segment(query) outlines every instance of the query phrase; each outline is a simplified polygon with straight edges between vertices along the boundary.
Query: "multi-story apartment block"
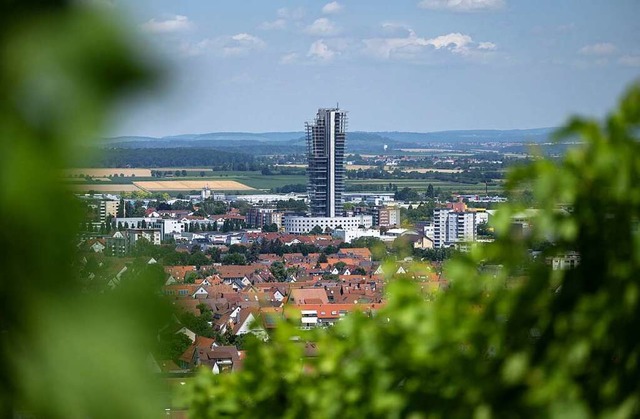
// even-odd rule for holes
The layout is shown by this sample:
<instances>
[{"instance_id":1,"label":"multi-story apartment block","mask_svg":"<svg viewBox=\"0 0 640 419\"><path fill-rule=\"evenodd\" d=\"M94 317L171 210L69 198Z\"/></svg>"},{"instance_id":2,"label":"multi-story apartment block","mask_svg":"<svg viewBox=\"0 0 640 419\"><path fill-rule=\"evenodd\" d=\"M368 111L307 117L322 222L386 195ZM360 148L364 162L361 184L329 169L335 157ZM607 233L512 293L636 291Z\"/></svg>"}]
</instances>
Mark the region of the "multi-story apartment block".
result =
<instances>
[{"instance_id":1,"label":"multi-story apartment block","mask_svg":"<svg viewBox=\"0 0 640 419\"><path fill-rule=\"evenodd\" d=\"M378 215L377 219L379 227L395 227L400 226L401 217L400 214L400 208L396 207L382 207L378 209Z\"/></svg>"},{"instance_id":2,"label":"multi-story apartment block","mask_svg":"<svg viewBox=\"0 0 640 419\"><path fill-rule=\"evenodd\" d=\"M314 122L306 124L307 139L308 177L308 191L310 203L311 216L334 217L342 215L344 184L344 150L346 137L347 117L346 112L337 108L319 109Z\"/></svg>"},{"instance_id":3,"label":"multi-story apartment block","mask_svg":"<svg viewBox=\"0 0 640 419\"><path fill-rule=\"evenodd\" d=\"M115 200L101 200L99 206L99 214L100 222L105 222L108 216L116 217L119 207L119 201Z\"/></svg>"},{"instance_id":4,"label":"multi-story apartment block","mask_svg":"<svg viewBox=\"0 0 640 419\"><path fill-rule=\"evenodd\" d=\"M473 212L461 211L457 211L447 208L436 208L434 211L433 236L434 242L434 247L438 248L447 247L458 244L475 241L476 237L476 225L475 218L476 214Z\"/></svg>"},{"instance_id":5,"label":"multi-story apartment block","mask_svg":"<svg viewBox=\"0 0 640 419\"><path fill-rule=\"evenodd\" d=\"M247 216L247 224L253 227L260 228L265 225L277 224L278 228L282 227L282 212L277 211L273 209L265 208L253 208L248 211Z\"/></svg>"}]
</instances>

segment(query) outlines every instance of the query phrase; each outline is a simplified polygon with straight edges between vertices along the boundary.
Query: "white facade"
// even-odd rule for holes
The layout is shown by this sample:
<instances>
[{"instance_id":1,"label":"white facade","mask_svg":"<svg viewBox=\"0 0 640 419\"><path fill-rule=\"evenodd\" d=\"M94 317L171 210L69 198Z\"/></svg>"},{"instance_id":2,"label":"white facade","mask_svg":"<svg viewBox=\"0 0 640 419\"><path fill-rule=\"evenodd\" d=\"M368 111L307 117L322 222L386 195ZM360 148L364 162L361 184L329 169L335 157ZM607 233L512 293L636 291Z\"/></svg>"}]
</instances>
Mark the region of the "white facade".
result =
<instances>
[{"instance_id":1,"label":"white facade","mask_svg":"<svg viewBox=\"0 0 640 419\"><path fill-rule=\"evenodd\" d=\"M367 196L362 200L367 204L376 205L382 205L386 203L394 202L395 200L392 194L391 196L388 195L370 195L372 196Z\"/></svg>"},{"instance_id":2,"label":"white facade","mask_svg":"<svg viewBox=\"0 0 640 419\"><path fill-rule=\"evenodd\" d=\"M291 199L298 200L303 200L307 201L307 194L295 193L289 193L287 194L268 194L246 195L240 195L228 196L228 201L245 201L254 204L274 202L280 200L287 200Z\"/></svg>"},{"instance_id":3,"label":"white facade","mask_svg":"<svg viewBox=\"0 0 640 419\"><path fill-rule=\"evenodd\" d=\"M489 213L485 211L475 211L476 217L475 216L476 228L478 224L484 223L488 223L489 217Z\"/></svg>"},{"instance_id":4,"label":"white facade","mask_svg":"<svg viewBox=\"0 0 640 419\"><path fill-rule=\"evenodd\" d=\"M154 245L161 245L161 233L160 229L130 229L126 231L130 246L132 246L141 238L145 239Z\"/></svg>"},{"instance_id":5,"label":"white facade","mask_svg":"<svg viewBox=\"0 0 640 419\"><path fill-rule=\"evenodd\" d=\"M176 233L180 234L180 233L184 232L184 224L180 220L168 219L161 219L161 224L162 236L165 240L167 237Z\"/></svg>"},{"instance_id":6,"label":"white facade","mask_svg":"<svg viewBox=\"0 0 640 419\"><path fill-rule=\"evenodd\" d=\"M114 218L112 221L112 225L116 228L120 225L125 228L138 229L161 229L161 239L166 239L171 235L184 233L185 228L181 220L171 219L165 219L154 217L128 217L124 218Z\"/></svg>"},{"instance_id":7,"label":"white facade","mask_svg":"<svg viewBox=\"0 0 640 419\"><path fill-rule=\"evenodd\" d=\"M366 229L372 228L373 220L371 215L359 215L351 217L317 217L295 216L289 216L285 215L283 218L283 224L284 228L287 233L303 234L308 233L316 226L319 226L323 231L328 227L333 230L340 227L344 230L358 230L362 225Z\"/></svg>"},{"instance_id":8,"label":"white facade","mask_svg":"<svg viewBox=\"0 0 640 419\"><path fill-rule=\"evenodd\" d=\"M378 193L366 192L343 192L344 201L347 202L358 203L363 202L369 204L378 205L382 205L386 203L394 202L394 193L388 193L382 192Z\"/></svg>"},{"instance_id":9,"label":"white facade","mask_svg":"<svg viewBox=\"0 0 640 419\"><path fill-rule=\"evenodd\" d=\"M347 243L351 243L352 241L361 237L371 237L380 238L380 231L377 229L363 229L351 230L337 229L333 232L332 236L343 241Z\"/></svg>"},{"instance_id":10,"label":"white facade","mask_svg":"<svg viewBox=\"0 0 640 419\"><path fill-rule=\"evenodd\" d=\"M440 208L436 208L434 211L433 231L434 247L438 248L447 247L457 244L475 241L476 235L476 213L472 212L456 212L452 209Z\"/></svg>"}]
</instances>

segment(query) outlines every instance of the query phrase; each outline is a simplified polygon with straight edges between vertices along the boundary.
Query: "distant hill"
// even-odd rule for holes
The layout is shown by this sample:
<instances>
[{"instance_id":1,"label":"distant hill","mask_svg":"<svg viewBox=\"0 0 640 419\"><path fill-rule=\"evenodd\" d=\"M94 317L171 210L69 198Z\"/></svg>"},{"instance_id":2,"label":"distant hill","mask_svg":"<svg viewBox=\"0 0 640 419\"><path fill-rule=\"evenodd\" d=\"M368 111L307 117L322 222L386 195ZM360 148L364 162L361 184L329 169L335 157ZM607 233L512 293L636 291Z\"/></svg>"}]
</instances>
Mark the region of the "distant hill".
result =
<instances>
[{"instance_id":1,"label":"distant hill","mask_svg":"<svg viewBox=\"0 0 640 419\"><path fill-rule=\"evenodd\" d=\"M305 133L301 131L287 132L253 133L231 132L223 132L169 136L159 138L139 136L105 138L101 146L111 148L209 148L253 154L278 154L301 153L305 152ZM461 145L472 143L543 143L549 141L553 128L539 128L522 130L466 130L423 133L409 132L370 132L356 131L347 133L347 151L360 153L371 152L380 152L385 144L389 151L401 148L423 147L429 145Z\"/></svg>"},{"instance_id":2,"label":"distant hill","mask_svg":"<svg viewBox=\"0 0 640 419\"><path fill-rule=\"evenodd\" d=\"M555 128L535 128L537 129L513 130L459 130L423 133L405 132L378 132L377 134L398 141L415 143L419 144L439 142L455 143L462 142L548 142Z\"/></svg>"}]
</instances>

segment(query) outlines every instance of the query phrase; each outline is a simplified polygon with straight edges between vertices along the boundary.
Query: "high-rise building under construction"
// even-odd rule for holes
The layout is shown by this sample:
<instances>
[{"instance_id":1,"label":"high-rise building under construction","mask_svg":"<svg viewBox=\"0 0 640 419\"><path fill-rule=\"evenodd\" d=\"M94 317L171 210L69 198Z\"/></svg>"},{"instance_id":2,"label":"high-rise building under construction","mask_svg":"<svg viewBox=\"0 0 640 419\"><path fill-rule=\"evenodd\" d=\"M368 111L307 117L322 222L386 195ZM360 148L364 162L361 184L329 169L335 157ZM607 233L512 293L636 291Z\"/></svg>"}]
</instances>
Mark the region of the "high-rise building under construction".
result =
<instances>
[{"instance_id":1,"label":"high-rise building under construction","mask_svg":"<svg viewBox=\"0 0 640 419\"><path fill-rule=\"evenodd\" d=\"M334 217L342 215L345 170L344 165L344 157L347 123L347 112L336 107L319 109L314 122L306 124L308 168L308 190L311 216Z\"/></svg>"}]
</instances>

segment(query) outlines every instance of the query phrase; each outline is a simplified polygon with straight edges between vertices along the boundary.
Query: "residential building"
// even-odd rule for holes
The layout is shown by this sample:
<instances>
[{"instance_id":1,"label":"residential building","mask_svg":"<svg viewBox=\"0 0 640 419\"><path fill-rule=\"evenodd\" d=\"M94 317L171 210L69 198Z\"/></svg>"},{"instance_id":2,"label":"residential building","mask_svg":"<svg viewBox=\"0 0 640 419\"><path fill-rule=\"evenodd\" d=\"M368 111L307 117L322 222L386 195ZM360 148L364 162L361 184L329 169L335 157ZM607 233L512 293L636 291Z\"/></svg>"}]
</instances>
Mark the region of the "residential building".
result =
<instances>
[{"instance_id":1,"label":"residential building","mask_svg":"<svg viewBox=\"0 0 640 419\"><path fill-rule=\"evenodd\" d=\"M116 217L118 212L120 202L116 200L100 200L99 203L99 216L100 222L105 222L109 216Z\"/></svg>"},{"instance_id":2,"label":"residential building","mask_svg":"<svg viewBox=\"0 0 640 419\"><path fill-rule=\"evenodd\" d=\"M462 211L458 211L448 208L436 208L434 211L433 236L434 247L438 248L449 247L467 242L475 241L476 235L476 231L475 212Z\"/></svg>"},{"instance_id":3,"label":"residential building","mask_svg":"<svg viewBox=\"0 0 640 419\"><path fill-rule=\"evenodd\" d=\"M148 228L146 229L129 229L125 231L127 239L129 243L130 248L141 238L148 240L151 244L156 245L161 245L161 228Z\"/></svg>"},{"instance_id":4,"label":"residential building","mask_svg":"<svg viewBox=\"0 0 640 419\"><path fill-rule=\"evenodd\" d=\"M104 253L110 256L117 256L121 257L126 255L128 253L129 247L127 239L124 232L117 231L112 235L105 238L105 244L106 248Z\"/></svg>"},{"instance_id":5,"label":"residential building","mask_svg":"<svg viewBox=\"0 0 640 419\"><path fill-rule=\"evenodd\" d=\"M395 207L386 206L378 209L378 225L381 227L395 227L400 226L401 217L400 207Z\"/></svg>"},{"instance_id":6,"label":"residential building","mask_svg":"<svg viewBox=\"0 0 640 419\"><path fill-rule=\"evenodd\" d=\"M371 228L373 221L372 215L344 216L343 206L344 178L344 150L346 138L347 117L346 112L337 108L319 108L314 122L306 124L307 137L308 181L308 192L310 208L310 216L290 215L283 216L282 223L287 233L308 233L317 226L324 230L340 228L347 230L352 230L360 228Z\"/></svg>"},{"instance_id":7,"label":"residential building","mask_svg":"<svg viewBox=\"0 0 640 419\"><path fill-rule=\"evenodd\" d=\"M315 120L311 123L306 123L307 141L307 152L308 166L307 171L309 179L308 187L311 215L318 217L335 217L342 214L344 183L344 150L346 137L347 117L346 112L337 108L327 108L318 110Z\"/></svg>"},{"instance_id":8,"label":"residential building","mask_svg":"<svg viewBox=\"0 0 640 419\"><path fill-rule=\"evenodd\" d=\"M247 225L257 228L261 228L265 225L277 224L278 228L282 227L282 219L283 213L269 208L251 208L247 214Z\"/></svg>"}]
</instances>

